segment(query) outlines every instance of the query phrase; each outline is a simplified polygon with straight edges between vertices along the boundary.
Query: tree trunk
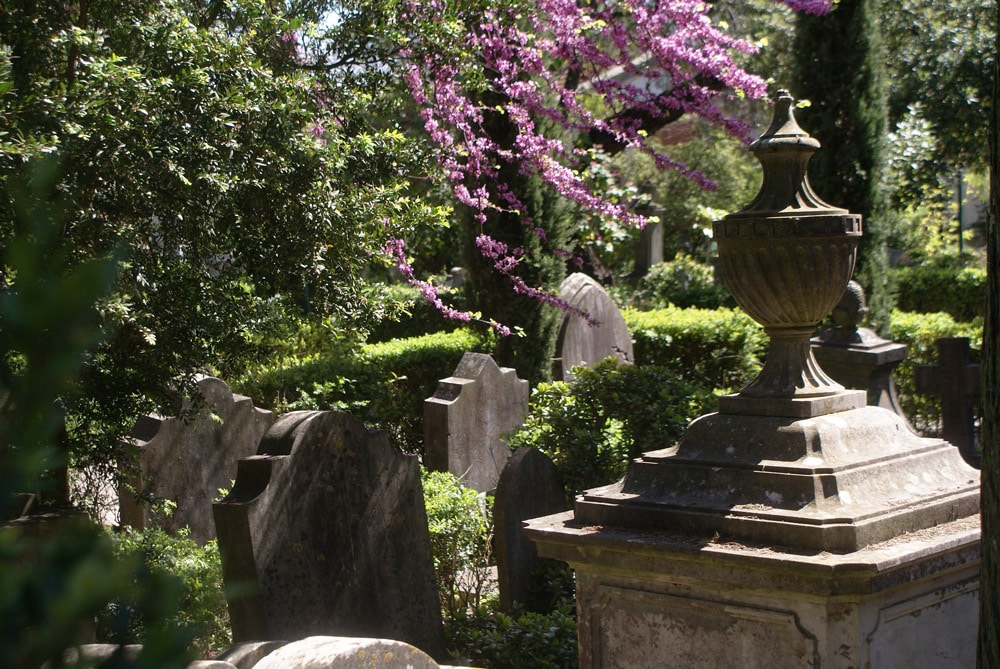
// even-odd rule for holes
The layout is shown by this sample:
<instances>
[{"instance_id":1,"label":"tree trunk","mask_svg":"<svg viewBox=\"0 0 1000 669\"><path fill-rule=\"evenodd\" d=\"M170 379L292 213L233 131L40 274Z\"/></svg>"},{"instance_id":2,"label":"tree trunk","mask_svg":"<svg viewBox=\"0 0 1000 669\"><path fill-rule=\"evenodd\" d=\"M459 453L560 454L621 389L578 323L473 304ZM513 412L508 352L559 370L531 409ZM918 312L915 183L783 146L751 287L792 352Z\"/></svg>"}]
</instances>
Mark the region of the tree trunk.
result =
<instances>
[{"instance_id":1,"label":"tree trunk","mask_svg":"<svg viewBox=\"0 0 1000 669\"><path fill-rule=\"evenodd\" d=\"M1000 60L994 58L994 86L989 138L990 166L990 209L988 219L988 277L982 357L982 379L983 395L981 487L982 553L980 591L980 614L978 648L978 666L982 669L1000 668L1000 489L1000 376L1000 308L1000 236L997 231L1000 219L1000 106L996 102L1000 97ZM1000 26L1000 2L997 3L996 25ZM996 38L996 53L1000 53L1000 33Z\"/></svg>"}]
</instances>

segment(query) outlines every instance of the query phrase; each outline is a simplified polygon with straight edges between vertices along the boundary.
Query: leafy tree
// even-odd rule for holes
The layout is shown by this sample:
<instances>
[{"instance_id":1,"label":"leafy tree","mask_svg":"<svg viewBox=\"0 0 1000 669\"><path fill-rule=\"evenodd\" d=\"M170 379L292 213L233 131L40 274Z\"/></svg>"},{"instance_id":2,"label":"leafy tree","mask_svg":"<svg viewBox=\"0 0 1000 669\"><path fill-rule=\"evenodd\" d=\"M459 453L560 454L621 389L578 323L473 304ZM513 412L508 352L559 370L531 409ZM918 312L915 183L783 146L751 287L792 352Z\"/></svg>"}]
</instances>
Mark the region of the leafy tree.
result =
<instances>
[{"instance_id":1,"label":"leafy tree","mask_svg":"<svg viewBox=\"0 0 1000 669\"><path fill-rule=\"evenodd\" d=\"M886 331L892 300L888 279L888 240L890 221L886 205L887 185L884 181L887 120L885 68L876 0L840 0L826 17L798 16L794 50L797 86L794 92L800 99L808 99L812 105L800 111L800 123L824 146L810 161L810 180L819 195L832 204L862 215L865 233L860 244L857 277L865 287L871 309L870 317L874 329Z\"/></svg>"},{"instance_id":2,"label":"leafy tree","mask_svg":"<svg viewBox=\"0 0 1000 669\"><path fill-rule=\"evenodd\" d=\"M405 175L420 170L420 156L396 127L371 128L366 108L375 102L371 90L308 68L299 51L297 30L302 24L254 0L220 3L87 0L79 3L27 3L0 1L0 110L6 132L0 136L0 188L5 190L33 155L58 153L63 171L56 188L67 199L64 223L53 245L76 263L123 254L113 292L99 302L100 326L106 336L88 357L78 384L61 398L77 465L115 460L118 440L138 414L173 405L172 390L190 390L192 374L203 370L234 371L248 358L260 334L287 315L325 317L346 331L381 309L360 276L390 236L386 221L403 230L429 212L407 196ZM18 232L10 199L0 200L0 244L7 247ZM17 274L5 266L0 286L16 286Z\"/></svg>"},{"instance_id":3,"label":"leafy tree","mask_svg":"<svg viewBox=\"0 0 1000 669\"><path fill-rule=\"evenodd\" d=\"M937 170L955 170L960 167L982 169L986 167L987 118L991 99L991 73L996 54L993 42L996 29L995 19L992 15L995 3L988 0L968 0L961 2L936 2L932 0L895 0L881 2L880 17L887 50L893 57L884 59L889 70L889 105L890 123L894 126L916 110L928 123L934 138Z\"/></svg>"},{"instance_id":4,"label":"leafy tree","mask_svg":"<svg viewBox=\"0 0 1000 669\"><path fill-rule=\"evenodd\" d=\"M753 44L731 36L711 19L709 4L684 0L630 0L594 5L568 0L524 1L472 0L444 3L433 0L405 0L399 3L402 22L416 27L399 55L426 129L437 148L439 163L459 202L470 211L469 234L477 252L515 293L564 309L568 306L553 293L561 273L545 272L539 258L543 252L569 258L556 201L562 199L601 218L634 227L647 220L631 211L628 203L604 198L587 174L599 151L614 153L628 147L647 154L659 168L679 171L708 189L712 184L704 175L666 156L649 138L655 131L687 114L699 116L739 136L747 133L745 125L728 117L718 108L719 99L764 96L765 82L741 69L733 59L733 52L754 50ZM527 346L547 348L547 338L534 333L553 330L545 324L525 338ZM819 12L827 10L825 1L789 1L784 4ZM474 298L497 294L496 288L478 289L473 281ZM400 253L400 267L413 282L418 281ZM494 298L487 317L500 319ZM520 304L501 313L525 313ZM540 368L523 370L535 379ZM507 324L493 323L499 331L507 332ZM452 316L468 319L472 315L450 312ZM426 293L434 300L433 286Z\"/></svg>"}]
</instances>

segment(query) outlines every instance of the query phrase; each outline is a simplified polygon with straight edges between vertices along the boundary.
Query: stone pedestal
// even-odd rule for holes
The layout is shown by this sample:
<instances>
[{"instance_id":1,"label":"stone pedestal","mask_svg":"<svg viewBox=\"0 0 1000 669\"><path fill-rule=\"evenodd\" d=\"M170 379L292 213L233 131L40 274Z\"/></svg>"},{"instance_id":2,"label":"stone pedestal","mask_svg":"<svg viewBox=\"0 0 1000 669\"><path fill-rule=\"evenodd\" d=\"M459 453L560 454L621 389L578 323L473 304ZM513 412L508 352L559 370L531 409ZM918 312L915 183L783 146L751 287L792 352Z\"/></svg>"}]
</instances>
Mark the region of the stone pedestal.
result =
<instances>
[{"instance_id":1,"label":"stone pedestal","mask_svg":"<svg viewBox=\"0 0 1000 669\"><path fill-rule=\"evenodd\" d=\"M680 666L710 668L721 666L932 669L974 666L978 594L978 473L944 440L917 437L893 412L868 406L806 418L711 414L694 421L676 447L647 453L635 461L622 481L578 495L573 512L530 521L527 530L542 556L568 561L576 569L581 668Z\"/></svg>"},{"instance_id":2,"label":"stone pedestal","mask_svg":"<svg viewBox=\"0 0 1000 669\"><path fill-rule=\"evenodd\" d=\"M861 668L947 669L975 667L978 598L979 528L976 516L909 534L847 554L795 551L660 532L640 532L576 524L572 512L531 521L528 528L543 555L568 562L576 571L581 669L639 669L670 666L700 669L738 666L742 669Z\"/></svg>"},{"instance_id":3,"label":"stone pedestal","mask_svg":"<svg viewBox=\"0 0 1000 669\"><path fill-rule=\"evenodd\" d=\"M893 370L906 358L906 346L877 336L874 332L866 328L850 329L834 328L825 331L812 339L812 350L816 359L826 373L836 381L849 388L867 391L867 404L887 409L904 418L892 377Z\"/></svg>"},{"instance_id":4,"label":"stone pedestal","mask_svg":"<svg viewBox=\"0 0 1000 669\"><path fill-rule=\"evenodd\" d=\"M631 464L622 481L579 494L572 513L533 520L526 530L544 556L566 561L576 569L581 668L588 669L661 667L714 668L939 669L975 666L979 549L979 476L946 441L918 437L897 413L866 405L866 391L849 390L823 372L808 341L815 327L847 294L849 311L861 315L861 292L846 291L861 233L861 217L823 203L807 184L806 163L819 144L798 127L788 91L777 92L773 124L750 147L764 168L762 189L748 207L713 224L723 275L739 305L766 330L771 343L762 373L737 394L720 397L719 412L695 420L675 447L645 453Z\"/></svg>"}]
</instances>

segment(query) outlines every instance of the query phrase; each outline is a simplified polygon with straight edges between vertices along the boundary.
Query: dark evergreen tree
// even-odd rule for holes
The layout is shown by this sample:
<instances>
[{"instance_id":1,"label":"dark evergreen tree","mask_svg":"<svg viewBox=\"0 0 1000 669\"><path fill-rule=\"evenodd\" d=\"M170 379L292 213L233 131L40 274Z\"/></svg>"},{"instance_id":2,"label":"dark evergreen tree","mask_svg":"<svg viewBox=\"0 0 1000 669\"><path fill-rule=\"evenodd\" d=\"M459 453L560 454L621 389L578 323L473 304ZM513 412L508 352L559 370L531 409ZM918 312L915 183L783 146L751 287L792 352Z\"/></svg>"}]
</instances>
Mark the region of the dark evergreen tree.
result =
<instances>
[{"instance_id":1,"label":"dark evergreen tree","mask_svg":"<svg viewBox=\"0 0 1000 669\"><path fill-rule=\"evenodd\" d=\"M821 17L801 15L797 17L794 57L795 82L792 92L798 98L812 103L798 113L800 124L824 146L810 162L810 180L817 193L832 205L846 208L863 216L864 236L859 247L859 264L855 276L865 287L871 310L871 326L886 335L892 299L888 278L887 241L891 218L885 184L883 180L887 131L887 93L877 0L842 0L834 5L830 14Z\"/></svg>"},{"instance_id":2,"label":"dark evergreen tree","mask_svg":"<svg viewBox=\"0 0 1000 669\"><path fill-rule=\"evenodd\" d=\"M475 220L473 212L468 211L464 221L464 262L468 272L465 288L470 309L511 328L514 334L499 339L494 354L498 364L515 368L521 378L527 378L532 384L549 379L563 312L532 297L514 292L509 277L495 270L492 260L483 257L476 246L476 238L485 231ZM516 212L492 211L486 228L492 238L512 249L523 248L525 253L517 274L529 286L544 286L553 291L557 290L566 273L565 260L551 250L566 248L571 229L573 205L542 183L540 179L518 174L516 166L505 166L500 175L517 195L526 210L524 216ZM486 121L495 139L506 138L512 143L517 131L504 117L497 115ZM543 237L535 233L536 226L544 231Z\"/></svg>"}]
</instances>

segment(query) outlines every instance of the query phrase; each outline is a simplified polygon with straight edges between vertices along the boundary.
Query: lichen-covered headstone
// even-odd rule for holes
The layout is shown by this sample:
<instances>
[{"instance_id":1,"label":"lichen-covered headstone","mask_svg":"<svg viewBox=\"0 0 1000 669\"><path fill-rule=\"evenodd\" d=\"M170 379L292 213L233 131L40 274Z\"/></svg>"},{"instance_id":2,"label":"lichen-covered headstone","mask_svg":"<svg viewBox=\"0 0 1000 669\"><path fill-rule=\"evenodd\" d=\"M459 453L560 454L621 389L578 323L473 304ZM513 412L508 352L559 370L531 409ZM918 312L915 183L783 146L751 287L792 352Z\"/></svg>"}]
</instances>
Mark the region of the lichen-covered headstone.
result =
<instances>
[{"instance_id":1,"label":"lichen-covered headstone","mask_svg":"<svg viewBox=\"0 0 1000 669\"><path fill-rule=\"evenodd\" d=\"M434 396L424 401L424 461L429 470L449 471L457 476L463 485L481 492L489 492L495 488L501 472L510 456L510 449L502 439L503 435L521 426L527 416L530 390L528 381L519 379L514 369L499 367L489 355L478 353L465 353L451 377L441 380Z\"/></svg>"},{"instance_id":2,"label":"lichen-covered headstone","mask_svg":"<svg viewBox=\"0 0 1000 669\"><path fill-rule=\"evenodd\" d=\"M290 413L282 416L265 436L256 455L241 461L233 492L214 506L225 583L235 590L228 596L234 641L277 639L294 640L318 635L359 636L393 639L409 643L438 658L444 654L444 639L417 457L400 453L382 432L370 431L347 413L327 411Z\"/></svg>"},{"instance_id":3,"label":"lichen-covered headstone","mask_svg":"<svg viewBox=\"0 0 1000 669\"><path fill-rule=\"evenodd\" d=\"M261 439L274 420L272 412L254 407L251 398L234 394L226 383L214 377L203 377L197 383L206 405L192 420L154 415L141 417L132 431L133 442L138 449L141 478L135 485L145 503L138 503L134 494L121 491L119 501L122 524L142 529L157 526L173 533L183 528L189 528L191 538L202 545L216 536L211 503L218 498L220 489L228 489L236 476L238 461L255 453ZM173 510L168 515L149 503L167 501Z\"/></svg>"},{"instance_id":4,"label":"lichen-covered headstone","mask_svg":"<svg viewBox=\"0 0 1000 669\"><path fill-rule=\"evenodd\" d=\"M590 277L581 273L574 273L565 279L560 286L560 297L573 307L584 311L595 324L576 314L567 312L564 317L557 343L557 355L563 380L570 383L573 379L572 368L576 366L592 366L609 357L615 357L626 363L634 362L632 338L618 307L602 286Z\"/></svg>"},{"instance_id":5,"label":"lichen-covered headstone","mask_svg":"<svg viewBox=\"0 0 1000 669\"><path fill-rule=\"evenodd\" d=\"M495 555L497 563L501 610L512 612L515 603L528 604L531 587L532 574L539 560L534 542L525 535L522 528L523 521L562 512L569 508L555 465L547 455L534 448L518 448L504 469L498 484L494 503Z\"/></svg>"}]
</instances>

